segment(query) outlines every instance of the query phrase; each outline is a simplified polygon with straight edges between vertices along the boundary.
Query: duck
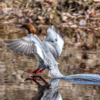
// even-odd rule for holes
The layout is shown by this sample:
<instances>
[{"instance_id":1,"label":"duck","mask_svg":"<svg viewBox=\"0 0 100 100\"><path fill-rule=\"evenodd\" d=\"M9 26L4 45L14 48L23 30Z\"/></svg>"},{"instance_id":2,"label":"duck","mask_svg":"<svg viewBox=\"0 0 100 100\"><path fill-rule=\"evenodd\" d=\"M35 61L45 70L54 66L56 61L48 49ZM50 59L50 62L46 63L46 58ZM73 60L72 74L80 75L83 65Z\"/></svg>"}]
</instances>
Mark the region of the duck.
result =
<instances>
[{"instance_id":1,"label":"duck","mask_svg":"<svg viewBox=\"0 0 100 100\"><path fill-rule=\"evenodd\" d=\"M48 69L49 71L55 68L56 69L55 73L57 70L60 75L60 73L58 69L58 64L59 64L55 59L55 58L60 56L63 48L64 42L63 36L62 35L56 26L57 25L52 24L48 27L47 32L47 34L43 41L40 40L36 34L37 32L36 28L32 24L28 23L29 24L24 24L19 27L22 28L23 28L27 30L28 32L27 36L22 37L22 38L10 40L4 40L4 42L8 45L6 45L7 47L15 52L20 53L27 54L31 54L35 55L36 58L38 62L38 68L32 71L26 71L24 72L31 73L40 73L41 71L41 74L43 70Z\"/></svg>"}]
</instances>

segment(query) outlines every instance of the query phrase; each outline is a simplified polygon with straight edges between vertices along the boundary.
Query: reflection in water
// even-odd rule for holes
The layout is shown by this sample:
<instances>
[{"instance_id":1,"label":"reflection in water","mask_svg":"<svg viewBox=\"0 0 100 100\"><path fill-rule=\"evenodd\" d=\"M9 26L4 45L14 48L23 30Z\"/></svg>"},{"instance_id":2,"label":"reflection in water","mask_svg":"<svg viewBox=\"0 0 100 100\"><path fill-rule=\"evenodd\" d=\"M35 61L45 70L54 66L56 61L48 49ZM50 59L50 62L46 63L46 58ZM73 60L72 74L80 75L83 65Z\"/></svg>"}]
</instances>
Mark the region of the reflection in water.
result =
<instances>
[{"instance_id":1,"label":"reflection in water","mask_svg":"<svg viewBox=\"0 0 100 100\"><path fill-rule=\"evenodd\" d=\"M26 81L29 80L31 80L35 82L38 86L38 90L34 97L33 96L32 100L62 100L62 96L61 95L58 91L57 88L58 90L58 84L60 80L60 79L54 78L56 79L50 79L48 83L40 76L32 76L32 78L27 78ZM62 78L63 81L63 79L66 80L78 83L85 84L93 84L98 85L96 84L100 85L100 79L99 81L100 75L97 75L93 74L95 75L91 74L76 74L74 75L70 75L65 79L66 78ZM45 83L43 87L39 82L37 82L36 78L39 78ZM68 78L69 76L69 80Z\"/></svg>"},{"instance_id":2,"label":"reflection in water","mask_svg":"<svg viewBox=\"0 0 100 100\"><path fill-rule=\"evenodd\" d=\"M74 74L72 75L64 76L59 79L68 80L69 80L69 81L83 84L96 84L100 85L100 75L96 74Z\"/></svg>"},{"instance_id":3,"label":"reflection in water","mask_svg":"<svg viewBox=\"0 0 100 100\"><path fill-rule=\"evenodd\" d=\"M52 79L47 83L41 76L37 76L45 82L45 85L43 86L39 83L36 81L36 77L34 78L35 77L25 79L28 80L33 80L38 86L38 90L34 97L33 96L32 100L62 100L61 94L57 91L58 87L57 87L60 80L61 79Z\"/></svg>"}]
</instances>

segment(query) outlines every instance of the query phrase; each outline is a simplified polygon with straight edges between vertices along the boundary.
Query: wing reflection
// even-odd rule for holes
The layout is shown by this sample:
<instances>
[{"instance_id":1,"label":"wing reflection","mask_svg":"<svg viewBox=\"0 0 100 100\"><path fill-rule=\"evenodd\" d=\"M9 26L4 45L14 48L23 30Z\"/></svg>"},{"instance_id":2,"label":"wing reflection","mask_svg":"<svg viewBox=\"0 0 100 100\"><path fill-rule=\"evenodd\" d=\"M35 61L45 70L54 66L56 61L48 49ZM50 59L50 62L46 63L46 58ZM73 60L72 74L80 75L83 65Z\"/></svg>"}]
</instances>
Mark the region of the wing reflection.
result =
<instances>
[{"instance_id":1,"label":"wing reflection","mask_svg":"<svg viewBox=\"0 0 100 100\"><path fill-rule=\"evenodd\" d=\"M27 78L26 81L29 80L31 80L35 82L38 86L38 91L32 99L33 100L62 100L61 94L57 91L58 87L58 82L59 84L60 79L49 79L51 80L47 83L41 76L34 76L36 77L32 76L31 78ZM37 82L36 78L40 78L45 84L43 86L38 82Z\"/></svg>"},{"instance_id":2,"label":"wing reflection","mask_svg":"<svg viewBox=\"0 0 100 100\"><path fill-rule=\"evenodd\" d=\"M96 74L75 74L71 75L60 77L60 79L65 80L66 80L77 83L85 84L89 84L100 85L100 75Z\"/></svg>"}]
</instances>

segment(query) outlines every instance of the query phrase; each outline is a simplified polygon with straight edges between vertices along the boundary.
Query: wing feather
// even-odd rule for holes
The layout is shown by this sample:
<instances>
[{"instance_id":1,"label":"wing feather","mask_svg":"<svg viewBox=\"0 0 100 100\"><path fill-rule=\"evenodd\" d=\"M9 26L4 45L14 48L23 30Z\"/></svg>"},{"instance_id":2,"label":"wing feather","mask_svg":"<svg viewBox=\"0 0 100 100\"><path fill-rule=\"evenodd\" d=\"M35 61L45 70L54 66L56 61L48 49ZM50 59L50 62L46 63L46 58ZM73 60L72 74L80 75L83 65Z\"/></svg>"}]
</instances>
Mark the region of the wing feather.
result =
<instances>
[{"instance_id":1,"label":"wing feather","mask_svg":"<svg viewBox=\"0 0 100 100\"><path fill-rule=\"evenodd\" d=\"M43 52L41 51L43 51L42 47L41 42L37 36L31 36L33 37L29 36L24 37L19 39L11 40L5 40L4 42L8 44L7 47L12 50L19 53L28 54L35 53L38 54L43 60L44 55L43 57Z\"/></svg>"},{"instance_id":2,"label":"wing feather","mask_svg":"<svg viewBox=\"0 0 100 100\"><path fill-rule=\"evenodd\" d=\"M60 56L61 53L62 51L63 45L64 45L64 40L63 40L63 37L61 36L61 34L59 31L56 27L55 25L50 26L47 31L47 36L45 37L44 41L47 41L50 45L48 45L49 50L51 51L51 52L54 55L54 57ZM52 45L50 46L50 45ZM51 47L52 46L52 48ZM55 49L55 50L54 50Z\"/></svg>"}]
</instances>

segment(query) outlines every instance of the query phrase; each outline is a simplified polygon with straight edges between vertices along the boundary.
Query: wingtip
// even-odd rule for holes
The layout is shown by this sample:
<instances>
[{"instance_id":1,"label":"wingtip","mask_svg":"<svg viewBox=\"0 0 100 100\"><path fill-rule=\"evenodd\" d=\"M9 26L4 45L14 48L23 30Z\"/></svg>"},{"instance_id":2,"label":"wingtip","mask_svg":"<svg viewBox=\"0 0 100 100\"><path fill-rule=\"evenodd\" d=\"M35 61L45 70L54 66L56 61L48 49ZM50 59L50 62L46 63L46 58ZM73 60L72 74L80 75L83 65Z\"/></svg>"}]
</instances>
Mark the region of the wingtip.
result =
<instances>
[{"instance_id":1,"label":"wingtip","mask_svg":"<svg viewBox=\"0 0 100 100\"><path fill-rule=\"evenodd\" d=\"M8 44L12 41L8 40L4 40L4 43L8 43Z\"/></svg>"},{"instance_id":2,"label":"wingtip","mask_svg":"<svg viewBox=\"0 0 100 100\"><path fill-rule=\"evenodd\" d=\"M7 40L4 40L5 43L7 43Z\"/></svg>"},{"instance_id":3,"label":"wingtip","mask_svg":"<svg viewBox=\"0 0 100 100\"><path fill-rule=\"evenodd\" d=\"M4 40L5 43L12 43L16 42L17 39L13 39L15 40Z\"/></svg>"},{"instance_id":4,"label":"wingtip","mask_svg":"<svg viewBox=\"0 0 100 100\"><path fill-rule=\"evenodd\" d=\"M3 42L8 44L12 42L9 40L3 40L5 41Z\"/></svg>"}]
</instances>

